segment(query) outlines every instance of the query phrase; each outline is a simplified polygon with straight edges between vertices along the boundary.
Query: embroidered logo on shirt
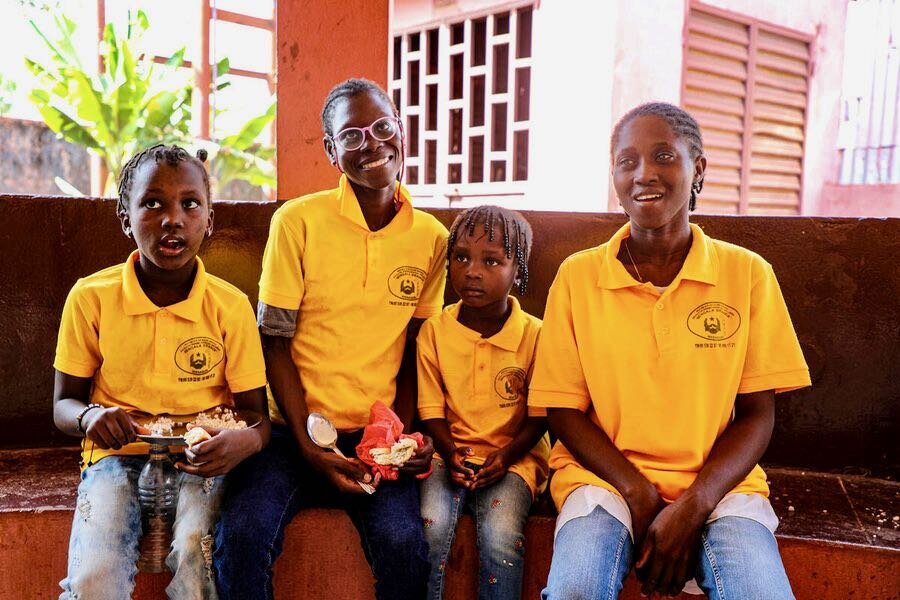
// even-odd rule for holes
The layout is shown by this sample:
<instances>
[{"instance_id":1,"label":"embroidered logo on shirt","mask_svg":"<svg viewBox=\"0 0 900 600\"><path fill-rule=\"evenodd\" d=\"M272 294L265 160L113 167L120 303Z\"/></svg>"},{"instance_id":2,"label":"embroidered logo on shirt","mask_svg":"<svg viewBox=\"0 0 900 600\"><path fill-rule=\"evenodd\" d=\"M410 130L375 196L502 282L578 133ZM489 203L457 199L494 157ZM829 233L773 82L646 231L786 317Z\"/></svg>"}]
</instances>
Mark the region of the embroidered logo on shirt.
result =
<instances>
[{"instance_id":1,"label":"embroidered logo on shirt","mask_svg":"<svg viewBox=\"0 0 900 600\"><path fill-rule=\"evenodd\" d=\"M736 333L741 323L741 317L737 310L730 306L720 302L708 302L699 306L692 311L687 320L687 326L692 333L704 339L716 341L728 339Z\"/></svg>"},{"instance_id":2,"label":"embroidered logo on shirt","mask_svg":"<svg viewBox=\"0 0 900 600\"><path fill-rule=\"evenodd\" d=\"M425 271L416 267L408 266L404 266L396 269L391 273L388 279L388 288L392 295L402 300L410 302L418 301L426 276Z\"/></svg>"},{"instance_id":3,"label":"embroidered logo on shirt","mask_svg":"<svg viewBox=\"0 0 900 600\"><path fill-rule=\"evenodd\" d=\"M496 394L504 400L500 404L501 408L514 406L525 399L525 380L526 376L525 372L522 368L513 366L502 369L495 378L494 387Z\"/></svg>"},{"instance_id":4,"label":"embroidered logo on shirt","mask_svg":"<svg viewBox=\"0 0 900 600\"><path fill-rule=\"evenodd\" d=\"M198 376L207 374L224 359L224 349L221 343L211 338L205 337L193 337L180 344L175 353L175 362L179 369L192 375Z\"/></svg>"}]
</instances>

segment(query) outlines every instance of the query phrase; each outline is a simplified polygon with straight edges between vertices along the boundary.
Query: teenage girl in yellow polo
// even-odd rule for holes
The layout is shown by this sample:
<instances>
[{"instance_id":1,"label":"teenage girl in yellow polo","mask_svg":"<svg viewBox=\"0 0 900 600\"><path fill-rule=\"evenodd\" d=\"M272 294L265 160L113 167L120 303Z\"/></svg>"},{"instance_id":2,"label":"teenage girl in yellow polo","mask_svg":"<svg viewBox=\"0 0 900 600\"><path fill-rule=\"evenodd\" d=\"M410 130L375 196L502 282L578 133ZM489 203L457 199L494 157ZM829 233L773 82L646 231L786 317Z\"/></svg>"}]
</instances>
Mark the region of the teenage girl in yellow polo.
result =
<instances>
[{"instance_id":1,"label":"teenage girl in yellow polo","mask_svg":"<svg viewBox=\"0 0 900 600\"><path fill-rule=\"evenodd\" d=\"M793 598L773 534L777 521L769 502L765 475L758 464L773 431L776 393L810 385L809 374L771 265L754 252L710 238L688 219L702 186L706 163L699 126L688 113L670 104L654 103L633 108L615 126L611 142L612 173L616 192L629 220L606 244L572 255L562 264L549 293L529 399L530 405L547 408L550 426L560 439L551 456L551 491L559 510L553 560L544 599L616 598L633 563L645 594L676 595L692 578L709 597L776 600Z\"/></svg>"}]
</instances>

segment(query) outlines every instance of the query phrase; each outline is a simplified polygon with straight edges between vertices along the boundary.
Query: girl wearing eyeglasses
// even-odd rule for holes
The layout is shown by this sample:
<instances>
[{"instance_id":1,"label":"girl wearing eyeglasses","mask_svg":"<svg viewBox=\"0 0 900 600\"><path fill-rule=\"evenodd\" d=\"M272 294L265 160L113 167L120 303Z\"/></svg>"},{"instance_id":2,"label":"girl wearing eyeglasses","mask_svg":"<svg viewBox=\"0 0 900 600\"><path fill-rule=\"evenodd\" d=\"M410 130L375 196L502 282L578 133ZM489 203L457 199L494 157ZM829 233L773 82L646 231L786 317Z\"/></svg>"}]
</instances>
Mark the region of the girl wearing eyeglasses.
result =
<instances>
[{"instance_id":1,"label":"girl wearing eyeglasses","mask_svg":"<svg viewBox=\"0 0 900 600\"><path fill-rule=\"evenodd\" d=\"M404 155L403 133L396 108L383 90L368 80L350 79L330 90L322 112L324 151L341 173L337 187L285 202L274 214L263 259L258 315L272 396L273 430L271 442L256 460L247 460L234 472L216 540L215 560L220 598L273 598L272 567L281 551L285 527L301 508L323 504L344 507L359 532L374 575L376 598L396 600L423 598L430 567L420 512L416 477L429 473L433 449L430 438L400 470L397 480L379 480L357 459L346 460L315 445L307 433L307 418L310 412L322 413L338 428L338 447L352 457L375 400L393 408L409 431L415 408L415 337L423 320L440 312L443 304L447 229L433 217L412 207L408 191L400 184ZM360 482L377 488L370 496Z\"/></svg>"}]
</instances>

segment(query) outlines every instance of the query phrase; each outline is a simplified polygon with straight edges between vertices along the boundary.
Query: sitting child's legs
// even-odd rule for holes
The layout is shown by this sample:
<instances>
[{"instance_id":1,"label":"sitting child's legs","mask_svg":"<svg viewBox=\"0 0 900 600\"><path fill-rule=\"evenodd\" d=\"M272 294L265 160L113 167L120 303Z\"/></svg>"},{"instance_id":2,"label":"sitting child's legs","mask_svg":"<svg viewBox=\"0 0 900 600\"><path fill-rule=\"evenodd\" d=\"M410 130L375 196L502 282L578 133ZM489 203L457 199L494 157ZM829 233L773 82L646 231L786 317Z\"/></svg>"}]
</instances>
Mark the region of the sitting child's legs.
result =
<instances>
[{"instance_id":1,"label":"sitting child's legs","mask_svg":"<svg viewBox=\"0 0 900 600\"><path fill-rule=\"evenodd\" d=\"M565 523L556 536L547 587L542 592L542 600L592 600L596 598L618 598L631 565L633 546L629 531L620 521L598 506L589 515L572 519Z\"/></svg>"},{"instance_id":2,"label":"sitting child's legs","mask_svg":"<svg viewBox=\"0 0 900 600\"><path fill-rule=\"evenodd\" d=\"M134 585L141 532L140 510L137 492L137 478L146 460L146 456L109 456L83 471L78 494L70 540L67 577L60 582L63 592L59 599L87 598L99 600L129 597Z\"/></svg>"},{"instance_id":3,"label":"sitting child's legs","mask_svg":"<svg viewBox=\"0 0 900 600\"><path fill-rule=\"evenodd\" d=\"M372 569L375 580L375 591L377 600L421 600L425 595L429 572L428 547L425 540L420 508L419 483L413 477L401 476L397 481L382 481L374 495L355 495L345 498L349 515L361 536L363 549Z\"/></svg>"},{"instance_id":4,"label":"sitting child's legs","mask_svg":"<svg viewBox=\"0 0 900 600\"><path fill-rule=\"evenodd\" d=\"M433 474L423 481L420 488L421 498L421 510L424 527L425 536L429 549L430 572L428 584L428 599L439 600L443 597L444 579L444 568L454 540L456 527L466 501L467 490L452 484L445 463L440 460L433 460Z\"/></svg>"},{"instance_id":5,"label":"sitting child's legs","mask_svg":"<svg viewBox=\"0 0 900 600\"><path fill-rule=\"evenodd\" d=\"M227 475L220 520L216 530L214 560L219 596L223 600L232 599L251 600L273 598L272 569L276 559L282 552L285 528L301 507L302 496L313 485L308 481L301 487L299 450L286 428L275 426L268 446L240 464Z\"/></svg>"},{"instance_id":6,"label":"sitting child's legs","mask_svg":"<svg viewBox=\"0 0 900 600\"><path fill-rule=\"evenodd\" d=\"M475 492L475 516L480 560L479 575L479 600L493 600L516 599L520 597L525 548L524 530L532 500L531 492L524 480L516 474L509 472L500 480L487 488L478 488Z\"/></svg>"},{"instance_id":7,"label":"sitting child's legs","mask_svg":"<svg viewBox=\"0 0 900 600\"><path fill-rule=\"evenodd\" d=\"M176 517L173 533L172 549L165 562L174 576L166 590L169 598L192 598L209 600L218 598L212 569L213 533L220 509L224 488L224 477L205 478L183 473L180 476L180 487Z\"/></svg>"},{"instance_id":8,"label":"sitting child's legs","mask_svg":"<svg viewBox=\"0 0 900 600\"><path fill-rule=\"evenodd\" d=\"M774 535L763 525L751 519L733 516L726 516L707 524L702 534L697 580L699 586L711 600L723 598L740 598L744 600L794 600L790 585L787 578Z\"/></svg>"}]
</instances>

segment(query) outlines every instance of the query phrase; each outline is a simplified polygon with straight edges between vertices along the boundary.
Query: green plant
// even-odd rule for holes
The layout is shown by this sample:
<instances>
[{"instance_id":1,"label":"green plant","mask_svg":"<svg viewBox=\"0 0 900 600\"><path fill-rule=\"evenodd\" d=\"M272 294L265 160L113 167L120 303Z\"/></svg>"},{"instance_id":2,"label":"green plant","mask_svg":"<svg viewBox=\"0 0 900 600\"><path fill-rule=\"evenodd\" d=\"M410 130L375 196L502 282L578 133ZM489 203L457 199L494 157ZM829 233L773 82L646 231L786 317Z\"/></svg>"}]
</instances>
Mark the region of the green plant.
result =
<instances>
[{"instance_id":1,"label":"green plant","mask_svg":"<svg viewBox=\"0 0 900 600\"><path fill-rule=\"evenodd\" d=\"M9 99L9 96L14 93L17 87L15 82L7 78L0 74L0 116L2 116L9 111L12 105Z\"/></svg>"},{"instance_id":2,"label":"green plant","mask_svg":"<svg viewBox=\"0 0 900 600\"><path fill-rule=\"evenodd\" d=\"M260 134L275 118L276 105L274 101L265 113L251 119L244 124L237 133L209 143L211 154L215 154L211 162L211 174L220 190L234 179L246 181L252 185L273 188L276 182L275 168L272 162L275 155L275 148L256 141Z\"/></svg>"},{"instance_id":3,"label":"green plant","mask_svg":"<svg viewBox=\"0 0 900 600\"><path fill-rule=\"evenodd\" d=\"M38 80L30 95L49 128L68 141L81 145L100 157L108 170L108 177L102 193L113 194L118 176L126 160L137 151L155 143L184 143L190 139L188 128L191 116L192 82L176 85L178 68L183 62L184 48L178 51L163 65L154 64L153 58L141 48L141 40L149 25L144 11L129 14L129 21L124 36L118 36L112 22L106 25L100 50L102 68L100 73L92 73L83 66L73 43L74 22L62 14L54 14L55 35L48 35L32 20L31 25L51 52L51 63L46 65L26 57L25 63Z\"/></svg>"}]
</instances>

